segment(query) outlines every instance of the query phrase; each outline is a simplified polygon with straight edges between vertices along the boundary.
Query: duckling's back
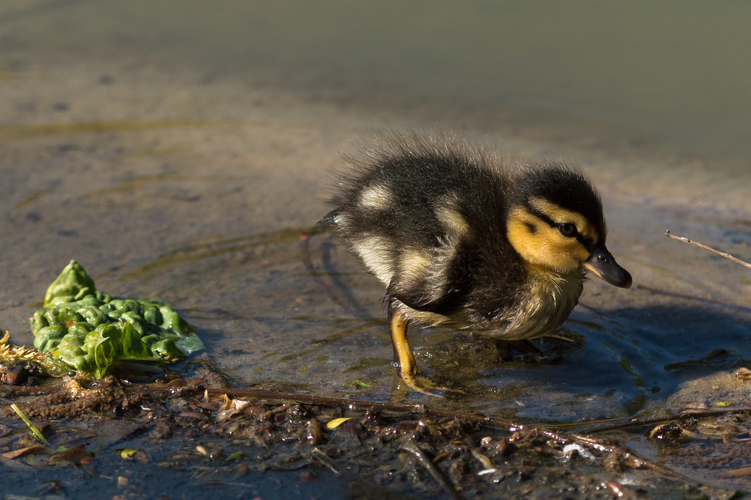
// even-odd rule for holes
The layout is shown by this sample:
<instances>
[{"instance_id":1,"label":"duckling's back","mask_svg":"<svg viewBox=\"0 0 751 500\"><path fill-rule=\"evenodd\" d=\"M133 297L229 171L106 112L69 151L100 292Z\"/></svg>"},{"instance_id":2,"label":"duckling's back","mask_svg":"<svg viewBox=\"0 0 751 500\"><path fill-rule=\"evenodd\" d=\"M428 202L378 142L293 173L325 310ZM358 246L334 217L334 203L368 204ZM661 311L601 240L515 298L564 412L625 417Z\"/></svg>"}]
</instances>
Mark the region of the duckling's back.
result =
<instances>
[{"instance_id":1,"label":"duckling's back","mask_svg":"<svg viewBox=\"0 0 751 500\"><path fill-rule=\"evenodd\" d=\"M426 324L448 324L456 327L487 328L500 311L512 309L520 302L526 271L519 256L510 245L506 235L507 197L509 190L509 175L500 165L492 164L484 152L451 141L428 139L422 140L390 141L387 148L369 154L365 162L353 162L351 170L340 174L339 192L332 202L337 206L323 221L334 225L356 255L361 257L368 269L386 285L388 297L409 309L409 319Z\"/></svg>"}]
</instances>

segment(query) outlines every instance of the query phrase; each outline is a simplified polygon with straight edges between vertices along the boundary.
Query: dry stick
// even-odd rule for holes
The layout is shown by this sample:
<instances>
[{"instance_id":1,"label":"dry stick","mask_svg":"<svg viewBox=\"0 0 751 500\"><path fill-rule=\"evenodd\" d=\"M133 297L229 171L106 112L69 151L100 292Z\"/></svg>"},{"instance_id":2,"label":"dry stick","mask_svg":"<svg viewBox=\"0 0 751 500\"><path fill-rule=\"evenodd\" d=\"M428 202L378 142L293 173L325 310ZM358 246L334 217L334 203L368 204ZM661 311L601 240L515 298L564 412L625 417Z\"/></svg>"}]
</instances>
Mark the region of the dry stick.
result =
<instances>
[{"instance_id":1,"label":"dry stick","mask_svg":"<svg viewBox=\"0 0 751 500\"><path fill-rule=\"evenodd\" d=\"M696 242L684 237L674 236L676 235L671 234L669 230L665 230L665 235L670 238L678 240L698 247L709 251L726 258L732 261L751 269L751 264L741 260L727 253L716 250L710 247L700 243Z\"/></svg>"}]
</instances>

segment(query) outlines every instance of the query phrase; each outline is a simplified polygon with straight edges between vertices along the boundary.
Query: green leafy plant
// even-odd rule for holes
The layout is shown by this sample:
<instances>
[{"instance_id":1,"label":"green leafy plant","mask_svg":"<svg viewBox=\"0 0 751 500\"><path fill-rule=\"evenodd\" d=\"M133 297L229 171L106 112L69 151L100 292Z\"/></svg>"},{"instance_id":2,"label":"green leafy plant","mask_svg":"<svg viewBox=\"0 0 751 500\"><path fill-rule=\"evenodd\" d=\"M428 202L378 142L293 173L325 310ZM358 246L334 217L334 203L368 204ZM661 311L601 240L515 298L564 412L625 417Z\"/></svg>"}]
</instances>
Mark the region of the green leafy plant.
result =
<instances>
[{"instance_id":1,"label":"green leafy plant","mask_svg":"<svg viewBox=\"0 0 751 500\"><path fill-rule=\"evenodd\" d=\"M74 259L50 286L45 295L44 308L36 311L30 321L35 347L42 352L48 352L76 370L93 374L96 378L102 378L113 364L119 361L152 361L168 363L183 358L204 347L191 326L164 302L141 299L114 299L108 294L96 291L94 281Z\"/></svg>"}]
</instances>

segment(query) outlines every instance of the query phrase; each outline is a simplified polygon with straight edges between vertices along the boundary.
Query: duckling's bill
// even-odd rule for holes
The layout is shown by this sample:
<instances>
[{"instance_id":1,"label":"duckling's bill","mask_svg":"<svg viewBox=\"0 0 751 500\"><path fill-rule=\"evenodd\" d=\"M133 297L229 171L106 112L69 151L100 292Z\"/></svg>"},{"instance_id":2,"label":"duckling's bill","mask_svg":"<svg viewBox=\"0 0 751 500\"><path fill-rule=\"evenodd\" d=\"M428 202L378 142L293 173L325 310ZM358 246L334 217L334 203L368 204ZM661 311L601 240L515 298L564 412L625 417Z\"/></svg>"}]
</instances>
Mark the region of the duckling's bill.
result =
<instances>
[{"instance_id":1,"label":"duckling's bill","mask_svg":"<svg viewBox=\"0 0 751 500\"><path fill-rule=\"evenodd\" d=\"M632 283L632 278L629 272L619 265L617 263L611 253L604 247L596 247L589 258L580 265L583 269L602 279L608 283L621 288L629 288Z\"/></svg>"}]
</instances>

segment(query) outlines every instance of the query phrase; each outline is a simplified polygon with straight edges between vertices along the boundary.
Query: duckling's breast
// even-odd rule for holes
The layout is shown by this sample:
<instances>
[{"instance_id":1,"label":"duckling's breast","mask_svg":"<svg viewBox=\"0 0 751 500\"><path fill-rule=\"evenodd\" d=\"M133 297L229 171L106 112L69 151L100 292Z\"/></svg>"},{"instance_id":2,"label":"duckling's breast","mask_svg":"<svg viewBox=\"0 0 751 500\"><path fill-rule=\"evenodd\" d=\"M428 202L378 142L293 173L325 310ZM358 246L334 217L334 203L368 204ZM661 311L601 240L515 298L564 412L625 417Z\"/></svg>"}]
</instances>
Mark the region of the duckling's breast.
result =
<instances>
[{"instance_id":1,"label":"duckling's breast","mask_svg":"<svg viewBox=\"0 0 751 500\"><path fill-rule=\"evenodd\" d=\"M488 329L482 332L484 335L507 340L519 340L536 338L550 333L562 324L568 317L577 304L583 289L583 275L577 270L567 274L558 274L530 269L525 289L520 293L518 306L503 312L494 319Z\"/></svg>"},{"instance_id":2,"label":"duckling's breast","mask_svg":"<svg viewBox=\"0 0 751 500\"><path fill-rule=\"evenodd\" d=\"M531 269L523 286L518 290L514 302L504 300L499 307L493 307L489 304L478 303L470 301L463 307L446 314L440 312L413 309L402 302L396 301L395 307L407 318L414 323L429 326L439 326L472 331L490 337L507 340L519 340L536 338L550 333L563 323L577 304L583 288L583 275L578 271L563 275Z\"/></svg>"}]
</instances>

